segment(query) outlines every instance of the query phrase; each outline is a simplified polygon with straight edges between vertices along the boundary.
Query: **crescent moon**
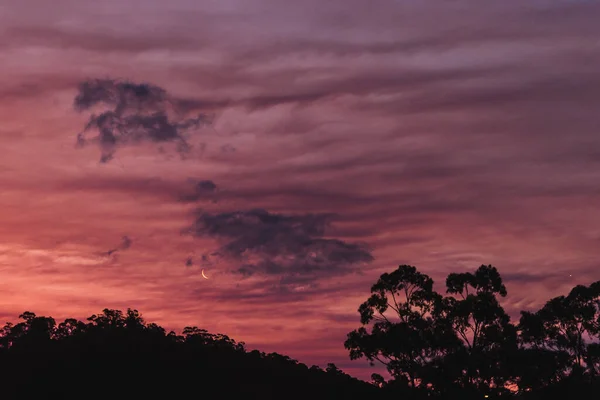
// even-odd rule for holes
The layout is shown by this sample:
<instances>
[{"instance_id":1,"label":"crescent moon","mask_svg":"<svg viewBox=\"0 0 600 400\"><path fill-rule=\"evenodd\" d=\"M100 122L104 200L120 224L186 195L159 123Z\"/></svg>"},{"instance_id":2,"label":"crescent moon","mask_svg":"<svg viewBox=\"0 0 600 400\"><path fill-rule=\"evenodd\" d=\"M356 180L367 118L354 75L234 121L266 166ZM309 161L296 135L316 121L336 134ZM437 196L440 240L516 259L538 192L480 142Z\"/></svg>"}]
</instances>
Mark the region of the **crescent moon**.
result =
<instances>
[{"instance_id":1,"label":"crescent moon","mask_svg":"<svg viewBox=\"0 0 600 400\"><path fill-rule=\"evenodd\" d=\"M201 274L204 279L210 279L205 275L204 270L204 269L202 269Z\"/></svg>"}]
</instances>

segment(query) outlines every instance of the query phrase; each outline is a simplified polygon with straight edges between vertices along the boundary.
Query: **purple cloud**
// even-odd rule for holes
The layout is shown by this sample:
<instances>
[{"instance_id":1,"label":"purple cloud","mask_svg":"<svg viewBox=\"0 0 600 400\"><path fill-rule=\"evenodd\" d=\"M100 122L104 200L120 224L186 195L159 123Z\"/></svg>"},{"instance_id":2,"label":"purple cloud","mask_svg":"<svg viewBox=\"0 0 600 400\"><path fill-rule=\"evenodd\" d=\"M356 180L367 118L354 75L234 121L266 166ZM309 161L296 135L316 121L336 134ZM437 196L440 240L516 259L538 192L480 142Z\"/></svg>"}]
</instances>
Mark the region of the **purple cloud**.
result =
<instances>
[{"instance_id":1,"label":"purple cloud","mask_svg":"<svg viewBox=\"0 0 600 400\"><path fill-rule=\"evenodd\" d=\"M210 119L206 114L200 114L192 118L175 118L169 115L169 111L177 112L164 89L147 83L137 83L108 79L97 79L83 82L79 86L79 92L74 101L74 107L79 112L87 111L98 105L102 105L110 109L99 114L92 114L82 132L78 136L77 143L81 146L86 144L90 140L87 136L88 131L96 130L99 134L91 139L99 145L102 153L100 161L104 163L112 159L118 147L146 142L161 143L175 143L177 151L182 154L188 153L191 148L188 138L189 132L209 123Z\"/></svg>"},{"instance_id":2,"label":"purple cloud","mask_svg":"<svg viewBox=\"0 0 600 400\"><path fill-rule=\"evenodd\" d=\"M222 241L223 245L213 254L217 257L232 261L239 265L234 268L234 272L247 276L258 274L266 276L278 276L280 285L311 283L320 277L340 275L355 271L358 266L372 261L373 257L368 249L362 244L350 243L337 239L325 237L325 230L335 215L329 214L312 214L292 215L271 213L263 209L248 210L218 213L200 212L188 232L194 236L209 237Z\"/></svg>"}]
</instances>

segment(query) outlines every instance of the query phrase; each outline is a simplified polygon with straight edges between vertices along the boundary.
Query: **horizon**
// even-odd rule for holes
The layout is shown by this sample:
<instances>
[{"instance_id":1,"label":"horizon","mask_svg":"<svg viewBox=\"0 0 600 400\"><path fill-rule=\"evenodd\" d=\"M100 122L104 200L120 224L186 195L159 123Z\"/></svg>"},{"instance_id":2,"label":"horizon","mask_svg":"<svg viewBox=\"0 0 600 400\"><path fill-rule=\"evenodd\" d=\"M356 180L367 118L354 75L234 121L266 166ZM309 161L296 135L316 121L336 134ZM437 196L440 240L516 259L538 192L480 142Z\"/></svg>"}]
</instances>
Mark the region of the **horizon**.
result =
<instances>
[{"instance_id":1,"label":"horizon","mask_svg":"<svg viewBox=\"0 0 600 400\"><path fill-rule=\"evenodd\" d=\"M501 303L513 319L522 310L536 310L552 297L568 293L573 286L598 281L600 144L598 107L600 99L599 3L564 1L481 5L473 0L444 3L384 0L376 5L359 1L280 3L270 0L203 2L116 1L24 0L0 7L0 148L4 149L0 162L0 320L13 322L24 310L60 319L71 316L83 319L104 309L138 309L147 320L176 331L192 325L245 342L248 348L284 354L310 366L330 363L363 380L378 370L363 360L351 361L343 344L347 333L360 326L358 308L380 275L406 263L433 277L440 292L448 272L473 272L480 264L496 265L509 291ZM175 143L154 136L110 145L95 128L77 138L99 112L123 106L124 116L161 111L163 95L171 124L159 134L177 133ZM126 83L146 90L141 110L129 100L114 103ZM191 119L199 114L208 117L197 127ZM100 85L88 93L84 82Z\"/></svg>"}]
</instances>

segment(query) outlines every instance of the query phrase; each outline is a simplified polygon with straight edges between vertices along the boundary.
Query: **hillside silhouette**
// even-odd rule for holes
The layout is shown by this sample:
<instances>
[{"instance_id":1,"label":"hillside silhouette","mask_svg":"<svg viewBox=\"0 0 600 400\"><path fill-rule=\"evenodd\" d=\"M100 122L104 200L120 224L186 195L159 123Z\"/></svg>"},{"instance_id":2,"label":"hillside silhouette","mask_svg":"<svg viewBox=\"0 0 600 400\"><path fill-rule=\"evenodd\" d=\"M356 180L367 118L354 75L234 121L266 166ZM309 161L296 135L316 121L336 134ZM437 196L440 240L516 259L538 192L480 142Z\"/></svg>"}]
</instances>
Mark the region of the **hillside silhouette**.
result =
<instances>
[{"instance_id":1,"label":"hillside silhouette","mask_svg":"<svg viewBox=\"0 0 600 400\"><path fill-rule=\"evenodd\" d=\"M22 321L14 325L6 324L1 333L0 370L2 398L57 398L65 396L79 398L174 398L178 396L201 398L297 399L316 398L377 398L377 391L375 387L344 374L331 363L325 370L314 366L310 368L286 356L275 353L267 354L257 351L247 351L243 343L239 343L222 334L212 334L196 327L185 328L180 336L153 323L146 323L138 311L129 309L124 313L118 310L105 309L101 314L91 316L85 323L71 318L57 324L53 318L26 312L20 316Z\"/></svg>"},{"instance_id":2,"label":"hillside silhouette","mask_svg":"<svg viewBox=\"0 0 600 400\"><path fill-rule=\"evenodd\" d=\"M345 345L351 359L365 358L372 363L381 363L388 369L390 379L374 373L370 384L349 376L332 364L323 369L316 366L309 367L281 354L247 350L244 344L221 334L214 334L197 327L187 327L179 334L168 332L157 324L146 322L136 309L125 311L106 309L84 321L70 318L58 323L51 317L24 312L16 324L7 323L0 331L0 383L3 399L56 398L173 398L177 397L271 399L532 399L598 398L600 383L600 282L575 286L568 295L552 298L537 312L522 312L518 323L512 323L497 298L507 296L507 291L495 267L483 265L473 273L451 273L446 280L446 297L433 290L433 280L412 266L402 265L393 272L383 274L371 288L371 295L359 308L361 327L349 333Z\"/></svg>"}]
</instances>

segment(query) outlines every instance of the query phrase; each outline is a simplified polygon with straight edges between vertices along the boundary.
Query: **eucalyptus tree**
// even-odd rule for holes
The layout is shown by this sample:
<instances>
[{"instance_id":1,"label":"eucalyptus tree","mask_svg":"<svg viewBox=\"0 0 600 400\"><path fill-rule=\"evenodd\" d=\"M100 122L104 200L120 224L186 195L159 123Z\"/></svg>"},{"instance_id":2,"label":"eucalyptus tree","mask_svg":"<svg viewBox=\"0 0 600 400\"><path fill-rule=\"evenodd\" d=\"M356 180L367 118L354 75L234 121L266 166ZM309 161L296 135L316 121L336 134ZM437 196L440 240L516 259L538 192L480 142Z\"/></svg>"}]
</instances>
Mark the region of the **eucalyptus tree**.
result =
<instances>
[{"instance_id":1,"label":"eucalyptus tree","mask_svg":"<svg viewBox=\"0 0 600 400\"><path fill-rule=\"evenodd\" d=\"M428 369L433 362L444 355L447 347L457 344L455 335L435 319L436 309L442 302L442 297L433 290L433 281L429 276L418 271L414 266L400 265L394 272L382 274L376 283L371 287L371 295L359 308L361 327L349 333L344 345L349 351L351 359L367 358L371 363L378 362L383 364L394 378L414 388L427 386L429 373Z\"/></svg>"}]
</instances>

